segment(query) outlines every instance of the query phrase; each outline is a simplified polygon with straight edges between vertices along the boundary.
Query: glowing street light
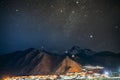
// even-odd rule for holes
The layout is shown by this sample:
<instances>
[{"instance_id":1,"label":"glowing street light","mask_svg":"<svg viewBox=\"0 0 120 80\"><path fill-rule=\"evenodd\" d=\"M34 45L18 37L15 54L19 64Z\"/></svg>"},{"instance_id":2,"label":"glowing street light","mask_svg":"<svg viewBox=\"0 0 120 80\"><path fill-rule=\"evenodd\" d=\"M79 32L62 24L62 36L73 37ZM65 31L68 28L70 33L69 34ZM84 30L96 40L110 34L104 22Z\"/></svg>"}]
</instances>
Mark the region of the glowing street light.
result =
<instances>
[{"instance_id":1,"label":"glowing street light","mask_svg":"<svg viewBox=\"0 0 120 80\"><path fill-rule=\"evenodd\" d=\"M103 73L108 76L110 74L108 73L110 72L106 71Z\"/></svg>"}]
</instances>

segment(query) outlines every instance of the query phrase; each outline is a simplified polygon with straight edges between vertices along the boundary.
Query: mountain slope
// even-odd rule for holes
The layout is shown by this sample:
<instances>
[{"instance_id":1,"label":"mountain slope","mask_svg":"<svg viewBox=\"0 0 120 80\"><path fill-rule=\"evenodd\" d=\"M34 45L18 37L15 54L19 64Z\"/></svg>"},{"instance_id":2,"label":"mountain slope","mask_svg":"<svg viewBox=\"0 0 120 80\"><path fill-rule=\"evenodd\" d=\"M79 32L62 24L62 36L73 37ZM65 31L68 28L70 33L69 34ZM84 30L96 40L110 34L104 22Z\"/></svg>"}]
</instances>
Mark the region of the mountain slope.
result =
<instances>
[{"instance_id":1,"label":"mountain slope","mask_svg":"<svg viewBox=\"0 0 120 80\"><path fill-rule=\"evenodd\" d=\"M40 74L50 74L50 73L55 71L55 69L54 68L63 60L65 56L63 55L52 54L44 51L40 51L35 49L30 49L23 51L19 53L16 53L8 54L0 56L0 69L1 73L0 74L15 75L29 75L33 74L31 75Z\"/></svg>"},{"instance_id":2,"label":"mountain slope","mask_svg":"<svg viewBox=\"0 0 120 80\"><path fill-rule=\"evenodd\" d=\"M0 76L3 75L30 75L47 74L55 74L59 73L74 72L80 72L82 70L82 66L89 64L90 65L99 65L112 70L118 70L119 64L120 66L119 60L120 62L120 54L115 53L106 51L102 52L95 52L89 49L82 49L79 47L75 46L68 50L68 53L62 54L56 54L47 52L43 50L39 50L32 48L22 51L17 51L13 53L8 54L0 55Z\"/></svg>"},{"instance_id":3,"label":"mountain slope","mask_svg":"<svg viewBox=\"0 0 120 80\"><path fill-rule=\"evenodd\" d=\"M82 70L82 66L78 63L74 61L67 56L60 64L57 70L56 71L57 73L61 73L72 72L81 72Z\"/></svg>"}]
</instances>

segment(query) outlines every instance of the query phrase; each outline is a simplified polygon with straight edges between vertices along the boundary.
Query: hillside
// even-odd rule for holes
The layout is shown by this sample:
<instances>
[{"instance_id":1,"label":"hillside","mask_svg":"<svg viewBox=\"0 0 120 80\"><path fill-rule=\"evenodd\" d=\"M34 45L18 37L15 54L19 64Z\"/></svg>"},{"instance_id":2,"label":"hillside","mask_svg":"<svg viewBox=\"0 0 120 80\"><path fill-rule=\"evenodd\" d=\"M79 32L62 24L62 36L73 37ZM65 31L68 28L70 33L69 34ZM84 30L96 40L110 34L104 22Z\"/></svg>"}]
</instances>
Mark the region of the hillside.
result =
<instances>
[{"instance_id":1,"label":"hillside","mask_svg":"<svg viewBox=\"0 0 120 80\"><path fill-rule=\"evenodd\" d=\"M32 48L22 51L17 51L13 53L8 54L0 55L0 76L7 75L30 75L47 74L54 74L70 72L78 72L82 71L82 66L87 65L95 65L103 66L108 69L115 70L117 70L120 64L119 62L120 60L120 54L115 53L107 51L101 52L95 52L89 49L81 49L81 48L77 46L73 46L67 53L61 54L60 53L58 54L50 53L46 51L42 50L39 50Z\"/></svg>"}]
</instances>

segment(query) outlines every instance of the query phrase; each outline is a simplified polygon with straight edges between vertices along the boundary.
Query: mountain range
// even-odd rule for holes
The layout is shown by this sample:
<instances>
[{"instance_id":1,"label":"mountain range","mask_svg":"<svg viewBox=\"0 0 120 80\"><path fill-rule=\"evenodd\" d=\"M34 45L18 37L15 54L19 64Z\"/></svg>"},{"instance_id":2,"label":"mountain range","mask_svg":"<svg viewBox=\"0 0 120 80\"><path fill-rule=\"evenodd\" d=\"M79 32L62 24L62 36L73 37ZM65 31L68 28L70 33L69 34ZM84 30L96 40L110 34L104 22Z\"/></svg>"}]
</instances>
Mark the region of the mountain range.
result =
<instances>
[{"instance_id":1,"label":"mountain range","mask_svg":"<svg viewBox=\"0 0 120 80\"><path fill-rule=\"evenodd\" d=\"M0 76L4 76L8 75L12 76L13 75L30 75L47 74L60 74L68 72L81 72L84 65L92 65L96 66L97 65L105 67L105 69L117 70L120 64L120 55L119 53L115 53L107 51L100 52L96 52L89 49L82 49L78 46L73 46L70 50L64 51L66 52L62 54L52 53L48 52L44 50L40 50L33 48L28 49L23 51L17 51L12 53L0 55Z\"/></svg>"}]
</instances>

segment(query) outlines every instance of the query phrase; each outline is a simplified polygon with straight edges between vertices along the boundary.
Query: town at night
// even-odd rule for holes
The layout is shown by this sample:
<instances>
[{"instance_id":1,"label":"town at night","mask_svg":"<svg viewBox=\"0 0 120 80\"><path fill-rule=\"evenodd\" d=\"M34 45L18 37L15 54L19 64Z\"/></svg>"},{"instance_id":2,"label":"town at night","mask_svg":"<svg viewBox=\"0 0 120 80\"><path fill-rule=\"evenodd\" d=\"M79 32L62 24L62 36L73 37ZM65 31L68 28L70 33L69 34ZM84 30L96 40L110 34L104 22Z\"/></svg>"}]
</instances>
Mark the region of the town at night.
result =
<instances>
[{"instance_id":1,"label":"town at night","mask_svg":"<svg viewBox=\"0 0 120 80\"><path fill-rule=\"evenodd\" d=\"M120 0L0 0L0 80L120 80Z\"/></svg>"}]
</instances>

